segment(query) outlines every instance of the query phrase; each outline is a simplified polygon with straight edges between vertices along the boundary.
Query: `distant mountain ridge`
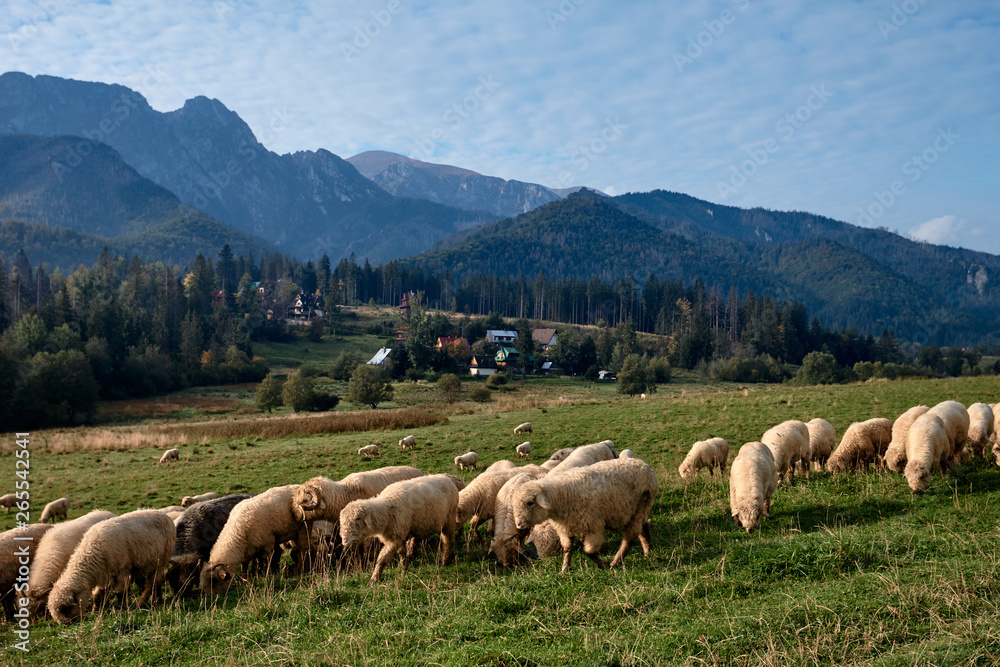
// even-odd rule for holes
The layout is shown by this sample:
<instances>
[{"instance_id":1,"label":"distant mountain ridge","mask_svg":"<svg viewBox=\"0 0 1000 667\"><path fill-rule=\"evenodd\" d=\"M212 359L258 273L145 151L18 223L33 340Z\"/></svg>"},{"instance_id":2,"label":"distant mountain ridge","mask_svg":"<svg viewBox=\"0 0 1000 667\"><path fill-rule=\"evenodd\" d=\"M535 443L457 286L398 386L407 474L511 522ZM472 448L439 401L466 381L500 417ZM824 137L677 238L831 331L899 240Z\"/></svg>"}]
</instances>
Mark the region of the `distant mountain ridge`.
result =
<instances>
[{"instance_id":1,"label":"distant mountain ridge","mask_svg":"<svg viewBox=\"0 0 1000 667\"><path fill-rule=\"evenodd\" d=\"M106 143L140 174L173 193L182 201L208 213L221 221L273 243L277 250L302 257L328 254L335 259L354 253L377 262L420 252L448 234L497 219L488 213L465 211L422 200L394 197L363 176L350 164L325 149L277 155L261 145L243 120L219 101L200 96L187 101L182 108L166 113L155 112L140 94L123 86L13 73L0 74L0 133L84 137L77 147L68 149L63 160L74 162L95 143Z\"/></svg>"},{"instance_id":2,"label":"distant mountain ridge","mask_svg":"<svg viewBox=\"0 0 1000 667\"><path fill-rule=\"evenodd\" d=\"M484 211L502 218L514 216L534 209L546 203L560 199L562 195L542 185L482 175L470 170L452 166L425 162L387 151L367 151L347 159L362 174L393 195L423 199L471 211Z\"/></svg>"}]
</instances>

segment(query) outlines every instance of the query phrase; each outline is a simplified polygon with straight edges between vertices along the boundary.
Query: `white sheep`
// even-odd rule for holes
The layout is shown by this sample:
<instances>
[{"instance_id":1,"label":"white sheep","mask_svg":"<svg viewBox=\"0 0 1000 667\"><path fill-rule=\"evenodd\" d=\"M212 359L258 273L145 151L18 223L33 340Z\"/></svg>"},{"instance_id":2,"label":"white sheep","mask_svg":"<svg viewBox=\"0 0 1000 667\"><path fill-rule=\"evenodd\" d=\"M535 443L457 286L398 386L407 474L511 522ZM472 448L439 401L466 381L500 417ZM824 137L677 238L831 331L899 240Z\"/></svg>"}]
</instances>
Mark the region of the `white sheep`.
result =
<instances>
[{"instance_id":1,"label":"white sheep","mask_svg":"<svg viewBox=\"0 0 1000 667\"><path fill-rule=\"evenodd\" d=\"M324 477L315 477L302 484L295 493L293 499L293 507L299 520L306 521L324 520L336 523L344 507L351 501L375 497L389 485L396 482L423 476L423 472L411 466L390 466L371 471L351 473L339 481L333 481Z\"/></svg>"},{"instance_id":2,"label":"white sheep","mask_svg":"<svg viewBox=\"0 0 1000 667\"><path fill-rule=\"evenodd\" d=\"M575 448L561 461L550 469L550 475L576 468L588 466L601 461L613 460L617 453L607 444L611 441L603 441L598 443L590 444Z\"/></svg>"},{"instance_id":3,"label":"white sheep","mask_svg":"<svg viewBox=\"0 0 1000 667\"><path fill-rule=\"evenodd\" d=\"M1000 432L995 428L992 439L993 445L992 449L997 465L1000 466ZM990 406L995 416L1000 414L1000 403L997 403Z\"/></svg>"},{"instance_id":4,"label":"white sheep","mask_svg":"<svg viewBox=\"0 0 1000 667\"><path fill-rule=\"evenodd\" d=\"M376 444L369 444L358 449L358 455L363 456L367 458L373 456L379 456L379 446Z\"/></svg>"},{"instance_id":5,"label":"white sheep","mask_svg":"<svg viewBox=\"0 0 1000 667\"><path fill-rule=\"evenodd\" d=\"M809 434L809 457L813 464L818 466L821 471L825 466L836 444L835 428L826 420L820 418L816 418L806 423Z\"/></svg>"},{"instance_id":6,"label":"white sheep","mask_svg":"<svg viewBox=\"0 0 1000 667\"><path fill-rule=\"evenodd\" d=\"M647 397L645 393L641 393L640 396L641 400L646 400Z\"/></svg>"},{"instance_id":7,"label":"white sheep","mask_svg":"<svg viewBox=\"0 0 1000 667\"><path fill-rule=\"evenodd\" d=\"M994 433L995 423L995 415L990 405L982 403L974 403L968 407L970 423L967 442L976 457L984 457L987 446L990 442Z\"/></svg>"},{"instance_id":8,"label":"white sheep","mask_svg":"<svg viewBox=\"0 0 1000 667\"><path fill-rule=\"evenodd\" d=\"M553 463L558 463L564 460L577 448L575 447L566 447L556 451L550 456L546 463L552 462Z\"/></svg>"},{"instance_id":9,"label":"white sheep","mask_svg":"<svg viewBox=\"0 0 1000 667\"><path fill-rule=\"evenodd\" d=\"M777 471L779 480L783 480L787 474L789 482L793 480L796 463L801 459L808 479L810 475L811 463L809 456L809 432L807 427L803 422L795 420L788 420L770 429L763 434L761 440L771 451Z\"/></svg>"},{"instance_id":10,"label":"white sheep","mask_svg":"<svg viewBox=\"0 0 1000 667\"><path fill-rule=\"evenodd\" d=\"M944 421L934 411L929 411L913 422L907 434L906 456L907 460L904 475L912 491L919 494L928 488L932 472L937 466L943 471L951 466L949 462L954 454L954 449Z\"/></svg>"},{"instance_id":11,"label":"white sheep","mask_svg":"<svg viewBox=\"0 0 1000 667\"><path fill-rule=\"evenodd\" d=\"M735 522L749 533L759 526L761 518L769 515L771 500L777 485L777 469L771 448L760 442L753 442L742 445L730 468L730 511Z\"/></svg>"},{"instance_id":12,"label":"white sheep","mask_svg":"<svg viewBox=\"0 0 1000 667\"><path fill-rule=\"evenodd\" d=\"M448 475L432 475L397 482L386 487L376 498L351 501L340 514L340 535L346 549L374 535L384 544L376 560L370 583L377 583L386 564L405 544L402 560L403 573L407 571L415 546L414 538L426 538L439 535L442 543L442 566L449 564L454 554L454 533L456 524L459 493Z\"/></svg>"},{"instance_id":13,"label":"white sheep","mask_svg":"<svg viewBox=\"0 0 1000 667\"><path fill-rule=\"evenodd\" d=\"M632 542L638 537L647 556L651 549L648 516L659 488L659 482L652 468L638 459L620 459L603 461L524 483L515 490L513 501L515 525L520 531L548 521L556 532L563 552L562 573L570 567L572 537L582 537L584 553L600 568L606 565L599 555L607 529L622 530L622 541L611 563L611 567L621 564Z\"/></svg>"},{"instance_id":14,"label":"white sheep","mask_svg":"<svg viewBox=\"0 0 1000 667\"><path fill-rule=\"evenodd\" d=\"M531 453L532 446L530 441L526 441L517 446L516 449L519 458L529 458Z\"/></svg>"},{"instance_id":15,"label":"white sheep","mask_svg":"<svg viewBox=\"0 0 1000 667\"><path fill-rule=\"evenodd\" d=\"M58 516L64 519L68 519L68 510L71 503L67 498L63 497L56 500L52 501L45 506L39 520L42 523L47 523L50 519L55 523Z\"/></svg>"},{"instance_id":16,"label":"white sheep","mask_svg":"<svg viewBox=\"0 0 1000 667\"><path fill-rule=\"evenodd\" d=\"M619 458L636 458L634 452L630 449L625 449L619 453Z\"/></svg>"},{"instance_id":17,"label":"white sheep","mask_svg":"<svg viewBox=\"0 0 1000 667\"><path fill-rule=\"evenodd\" d=\"M717 437L706 440L695 442L679 468L679 473L682 479L688 480L696 478L701 468L707 467L710 471L710 475L714 477L715 469L719 468L724 475L729 453L729 444L725 439Z\"/></svg>"},{"instance_id":18,"label":"white sheep","mask_svg":"<svg viewBox=\"0 0 1000 667\"><path fill-rule=\"evenodd\" d=\"M185 509L195 504L219 498L218 494L214 492L207 492L202 494L193 496L186 496L181 499L181 507Z\"/></svg>"},{"instance_id":19,"label":"white sheep","mask_svg":"<svg viewBox=\"0 0 1000 667\"><path fill-rule=\"evenodd\" d=\"M475 452L471 451L465 454L454 457L454 465L461 470L468 468L475 470L477 466L479 455Z\"/></svg>"},{"instance_id":20,"label":"white sheep","mask_svg":"<svg viewBox=\"0 0 1000 667\"><path fill-rule=\"evenodd\" d=\"M514 432L515 435L523 433L533 433L533 428L531 422L525 422L515 427Z\"/></svg>"},{"instance_id":21,"label":"white sheep","mask_svg":"<svg viewBox=\"0 0 1000 667\"><path fill-rule=\"evenodd\" d=\"M900 415L893 423L891 441L885 452L883 459L886 466L889 470L899 473L903 473L906 463L906 445L908 432L914 421L930 410L928 406L919 405L910 408Z\"/></svg>"},{"instance_id":22,"label":"white sheep","mask_svg":"<svg viewBox=\"0 0 1000 667\"><path fill-rule=\"evenodd\" d=\"M17 501L15 493L10 493L0 496L0 506L4 507L5 513L9 513L10 508L14 507Z\"/></svg>"},{"instance_id":23,"label":"white sheep","mask_svg":"<svg viewBox=\"0 0 1000 667\"><path fill-rule=\"evenodd\" d=\"M416 449L416 440L415 436L411 434L399 440L398 444L400 448L404 450L409 449Z\"/></svg>"},{"instance_id":24,"label":"white sheep","mask_svg":"<svg viewBox=\"0 0 1000 667\"><path fill-rule=\"evenodd\" d=\"M4 616L11 621L15 621L15 596L18 577L25 575L26 562L33 562L40 540L53 526L42 523L30 524L23 528L16 528L0 533L0 607Z\"/></svg>"},{"instance_id":25,"label":"white sheep","mask_svg":"<svg viewBox=\"0 0 1000 667\"><path fill-rule=\"evenodd\" d=\"M484 472L490 472L504 470L508 470L517 467L517 464L509 460L502 459L493 463L484 470Z\"/></svg>"},{"instance_id":26,"label":"white sheep","mask_svg":"<svg viewBox=\"0 0 1000 667\"><path fill-rule=\"evenodd\" d=\"M474 535L478 543L482 545L484 541L477 530L480 524L494 517L496 498L499 491L510 478L522 472L518 469L514 468L508 470L488 472L484 472L471 481L465 488L460 491L456 526L457 530L469 522L471 535Z\"/></svg>"},{"instance_id":27,"label":"white sheep","mask_svg":"<svg viewBox=\"0 0 1000 667\"><path fill-rule=\"evenodd\" d=\"M176 448L172 448L164 452L158 462L158 465L171 461L175 461L179 459L180 450Z\"/></svg>"},{"instance_id":28,"label":"white sheep","mask_svg":"<svg viewBox=\"0 0 1000 667\"><path fill-rule=\"evenodd\" d=\"M521 547L521 541L528 535L527 531L518 531L514 523L512 502L514 494L518 486L543 476L548 472L540 466L538 471L524 471L518 470L499 490L495 499L494 507L493 534L490 544L489 551L494 553L500 563L507 566L514 565L517 560L525 555Z\"/></svg>"},{"instance_id":29,"label":"white sheep","mask_svg":"<svg viewBox=\"0 0 1000 667\"><path fill-rule=\"evenodd\" d=\"M73 553L65 569L51 589L48 604L49 613L58 623L68 623L79 619L93 606L98 607L106 595L115 590L123 600L131 581L135 581L140 591L138 606L144 605L154 594L159 596L175 542L175 528L173 522L163 513L153 510L141 510L107 519L90 527Z\"/></svg>"},{"instance_id":30,"label":"white sheep","mask_svg":"<svg viewBox=\"0 0 1000 667\"><path fill-rule=\"evenodd\" d=\"M111 511L94 510L82 516L55 526L39 540L36 553L31 560L30 573L28 583L28 610L33 617L45 611L51 589L64 570L74 551L89 528L100 522L118 516Z\"/></svg>"},{"instance_id":31,"label":"white sheep","mask_svg":"<svg viewBox=\"0 0 1000 667\"><path fill-rule=\"evenodd\" d=\"M970 417L965 405L955 401L944 401L931 408L928 412L940 417L953 449L952 456L957 460L963 456L970 426Z\"/></svg>"},{"instance_id":32,"label":"white sheep","mask_svg":"<svg viewBox=\"0 0 1000 667\"><path fill-rule=\"evenodd\" d=\"M883 418L874 418L865 421L852 423L845 431L840 443L831 455L827 463L827 469L831 472L836 472L859 469L867 469L870 464L877 461L886 452L892 438L893 421Z\"/></svg>"},{"instance_id":33,"label":"white sheep","mask_svg":"<svg viewBox=\"0 0 1000 667\"><path fill-rule=\"evenodd\" d=\"M228 519L210 553L208 561L203 565L200 577L200 585L203 591L212 592L231 584L239 567L253 560L263 569L274 572L281 556L280 546L283 542L293 541L300 547L292 554L297 566L301 566L301 545L309 545L308 527L297 518L292 506L293 498L300 485L292 484L272 488L258 495L240 502L232 508Z\"/></svg>"}]
</instances>

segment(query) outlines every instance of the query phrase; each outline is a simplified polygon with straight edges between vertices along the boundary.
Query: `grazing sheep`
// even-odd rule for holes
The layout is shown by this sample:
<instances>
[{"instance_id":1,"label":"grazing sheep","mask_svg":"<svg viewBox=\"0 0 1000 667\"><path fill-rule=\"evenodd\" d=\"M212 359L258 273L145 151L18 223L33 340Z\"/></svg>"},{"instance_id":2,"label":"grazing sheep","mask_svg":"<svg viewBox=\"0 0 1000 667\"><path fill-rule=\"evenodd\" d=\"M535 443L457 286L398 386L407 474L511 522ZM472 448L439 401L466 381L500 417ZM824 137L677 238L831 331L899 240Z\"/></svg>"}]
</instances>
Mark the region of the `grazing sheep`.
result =
<instances>
[{"instance_id":1,"label":"grazing sheep","mask_svg":"<svg viewBox=\"0 0 1000 667\"><path fill-rule=\"evenodd\" d=\"M789 482L793 481L796 461L802 460L806 473L806 478L810 477L811 461L809 457L809 432L807 427L803 422L795 420L788 420L770 429L763 434L761 440L771 451L780 481L787 475Z\"/></svg>"},{"instance_id":2,"label":"grazing sheep","mask_svg":"<svg viewBox=\"0 0 1000 667\"><path fill-rule=\"evenodd\" d=\"M95 510L54 527L39 539L37 550L31 561L30 574L28 582L28 606L29 614L34 617L45 612L52 587L65 569L74 551L90 528L97 523L118 516L111 511Z\"/></svg>"},{"instance_id":3,"label":"grazing sheep","mask_svg":"<svg viewBox=\"0 0 1000 667\"><path fill-rule=\"evenodd\" d=\"M937 467L944 471L951 466L949 462L955 452L944 421L932 409L913 422L907 435L906 456L907 460L904 475L912 491L920 494L928 488L932 471Z\"/></svg>"},{"instance_id":4,"label":"grazing sheep","mask_svg":"<svg viewBox=\"0 0 1000 667\"><path fill-rule=\"evenodd\" d=\"M911 407L897 418L893 424L891 440L883 458L886 467L890 470L899 473L903 473L906 463L906 444L908 432L915 420L931 409L923 405Z\"/></svg>"},{"instance_id":5,"label":"grazing sheep","mask_svg":"<svg viewBox=\"0 0 1000 667\"><path fill-rule=\"evenodd\" d=\"M771 500L777 485L777 469L771 448L761 442L751 442L741 447L730 468L730 512L736 524L744 528L748 533L759 526L760 519L769 515Z\"/></svg>"},{"instance_id":6,"label":"grazing sheep","mask_svg":"<svg viewBox=\"0 0 1000 667\"><path fill-rule=\"evenodd\" d=\"M515 435L523 433L533 433L533 428L531 422L525 422L515 427L514 432Z\"/></svg>"},{"instance_id":7,"label":"grazing sheep","mask_svg":"<svg viewBox=\"0 0 1000 667\"><path fill-rule=\"evenodd\" d=\"M556 461L549 459L541 464L541 466L548 471L553 469L559 465L560 461Z\"/></svg>"},{"instance_id":8,"label":"grazing sheep","mask_svg":"<svg viewBox=\"0 0 1000 667\"><path fill-rule=\"evenodd\" d=\"M200 578L200 585L203 591L212 593L221 588L230 586L240 566L255 560L260 568L270 572L276 570L280 557L280 544L293 539L298 548L291 553L297 566L301 566L302 545L309 545L309 536L307 526L297 518L292 506L293 498L301 485L292 484L272 488L258 495L241 501L232 508L230 515L211 550L209 558L202 568Z\"/></svg>"},{"instance_id":9,"label":"grazing sheep","mask_svg":"<svg viewBox=\"0 0 1000 667\"><path fill-rule=\"evenodd\" d=\"M590 444L575 448L570 454L556 465L550 469L550 474L554 474L575 468L587 466L600 462L614 459L617 452L607 445L610 441L603 441L598 443Z\"/></svg>"},{"instance_id":10,"label":"grazing sheep","mask_svg":"<svg viewBox=\"0 0 1000 667\"><path fill-rule=\"evenodd\" d=\"M175 526L163 513L153 510L140 510L99 522L87 530L64 570L51 589L48 604L48 611L56 621L64 624L80 619L93 606L99 606L104 597L114 590L124 602L130 582L134 580L140 591L138 606L144 605L154 593L158 598L161 591L163 577L169 564L175 541Z\"/></svg>"},{"instance_id":11,"label":"grazing sheep","mask_svg":"<svg viewBox=\"0 0 1000 667\"><path fill-rule=\"evenodd\" d=\"M973 403L968 409L970 421L967 442L976 457L984 457L987 445L991 440L994 433L995 421L995 416L991 406L983 403Z\"/></svg>"},{"instance_id":12,"label":"grazing sheep","mask_svg":"<svg viewBox=\"0 0 1000 667\"><path fill-rule=\"evenodd\" d=\"M557 463L562 461L570 455L577 447L566 447L556 451L550 456L547 462L553 462Z\"/></svg>"},{"instance_id":13,"label":"grazing sheep","mask_svg":"<svg viewBox=\"0 0 1000 667\"><path fill-rule=\"evenodd\" d=\"M14 620L15 606L15 594L19 576L23 579L28 573L28 563L33 563L41 539L53 526L42 523L35 523L22 528L16 528L0 533L0 608L3 616L12 621Z\"/></svg>"},{"instance_id":14,"label":"grazing sheep","mask_svg":"<svg viewBox=\"0 0 1000 667\"><path fill-rule=\"evenodd\" d=\"M646 400L647 397L645 393L641 393L640 396L641 400Z\"/></svg>"},{"instance_id":15,"label":"grazing sheep","mask_svg":"<svg viewBox=\"0 0 1000 667\"><path fill-rule=\"evenodd\" d=\"M481 546L484 542L477 530L480 524L494 517L496 498L499 491L510 478L521 472L518 468L503 471L485 472L474 479L465 488L460 491L457 518L456 528L460 529L468 522L470 526L470 532Z\"/></svg>"},{"instance_id":16,"label":"grazing sheep","mask_svg":"<svg viewBox=\"0 0 1000 667\"><path fill-rule=\"evenodd\" d=\"M71 503L67 498L63 497L48 503L44 508L39 521L46 524L50 519L55 523L58 516L64 519L68 519L68 509Z\"/></svg>"},{"instance_id":17,"label":"grazing sheep","mask_svg":"<svg viewBox=\"0 0 1000 667\"><path fill-rule=\"evenodd\" d=\"M891 440L893 422L884 418L875 418L864 421L852 423L846 430L837 449L831 455L827 463L827 467L830 472L835 472L862 469L867 470L869 464L877 461L881 455L885 453Z\"/></svg>"},{"instance_id":18,"label":"grazing sheep","mask_svg":"<svg viewBox=\"0 0 1000 667\"><path fill-rule=\"evenodd\" d=\"M467 468L476 469L478 462L478 454L471 451L467 453L454 458L454 465L461 470L465 470Z\"/></svg>"},{"instance_id":19,"label":"grazing sheep","mask_svg":"<svg viewBox=\"0 0 1000 667\"><path fill-rule=\"evenodd\" d=\"M409 449L416 449L416 440L415 436L411 434L399 440L398 444L400 448L404 450Z\"/></svg>"},{"instance_id":20,"label":"grazing sheep","mask_svg":"<svg viewBox=\"0 0 1000 667\"><path fill-rule=\"evenodd\" d=\"M180 450L176 448L172 448L164 452L159 460L158 465L171 461L179 460Z\"/></svg>"},{"instance_id":21,"label":"grazing sheep","mask_svg":"<svg viewBox=\"0 0 1000 667\"><path fill-rule=\"evenodd\" d=\"M931 408L928 412L940 417L953 448L952 456L957 460L964 454L965 446L968 436L970 424L970 416L964 405L955 401L944 401Z\"/></svg>"},{"instance_id":22,"label":"grazing sheep","mask_svg":"<svg viewBox=\"0 0 1000 667\"><path fill-rule=\"evenodd\" d=\"M500 563L506 566L511 566L525 556L521 546L522 540L528 535L528 531L519 531L514 524L512 501L516 488L527 482L543 477L548 472L543 468L539 467L539 471L524 471L518 470L499 490L496 497L494 507L494 529L489 549L497 558Z\"/></svg>"},{"instance_id":23,"label":"grazing sheep","mask_svg":"<svg viewBox=\"0 0 1000 667\"><path fill-rule=\"evenodd\" d=\"M688 480L696 478L701 468L707 467L710 471L710 475L714 477L715 470L718 466L724 475L729 453L729 444L725 439L716 437L711 439L694 443L686 457L679 467L679 472L682 479Z\"/></svg>"},{"instance_id":24,"label":"grazing sheep","mask_svg":"<svg viewBox=\"0 0 1000 667\"><path fill-rule=\"evenodd\" d=\"M509 460L502 459L495 462L486 468L483 473L489 472L513 469L518 465Z\"/></svg>"},{"instance_id":25,"label":"grazing sheep","mask_svg":"<svg viewBox=\"0 0 1000 667\"><path fill-rule=\"evenodd\" d=\"M445 476L451 479L456 488L459 493L466 488L465 482L460 478L452 474L448 473L444 473Z\"/></svg>"},{"instance_id":26,"label":"grazing sheep","mask_svg":"<svg viewBox=\"0 0 1000 667\"><path fill-rule=\"evenodd\" d=\"M532 446L530 441L527 441L515 447L519 458L529 458L530 456Z\"/></svg>"},{"instance_id":27,"label":"grazing sheep","mask_svg":"<svg viewBox=\"0 0 1000 667\"><path fill-rule=\"evenodd\" d=\"M178 505L173 505L162 508L157 508L156 511L159 511L168 515L172 513L179 512L183 513L185 507Z\"/></svg>"},{"instance_id":28,"label":"grazing sheep","mask_svg":"<svg viewBox=\"0 0 1000 667\"><path fill-rule=\"evenodd\" d=\"M620 459L603 461L524 483L515 490L513 502L515 525L520 531L548 521L556 532L563 552L562 573L569 570L573 536L582 536L584 553L600 567L606 566L599 554L607 529L622 530L622 542L611 563L611 567L621 564L633 540L638 537L647 556L651 548L648 523L648 515L659 488L659 482L652 468L638 459Z\"/></svg>"},{"instance_id":29,"label":"grazing sheep","mask_svg":"<svg viewBox=\"0 0 1000 667\"><path fill-rule=\"evenodd\" d=\"M406 544L402 557L402 570L406 573L415 548L414 538L428 538L439 534L442 544L442 567L452 560L454 549L454 536L459 498L459 493L448 475L432 475L397 482L386 487L376 498L351 501L340 514L340 535L345 548L372 536L377 537L384 544L376 560L370 583L377 583L385 564Z\"/></svg>"},{"instance_id":30,"label":"grazing sheep","mask_svg":"<svg viewBox=\"0 0 1000 667\"><path fill-rule=\"evenodd\" d=\"M218 494L214 492L208 492L203 494L192 496L186 496L181 499L181 507L184 509L188 508L195 504L219 498Z\"/></svg>"},{"instance_id":31,"label":"grazing sheep","mask_svg":"<svg viewBox=\"0 0 1000 667\"><path fill-rule=\"evenodd\" d=\"M312 478L300 486L293 499L293 507L299 520L307 521L324 520L336 523L344 507L351 501L375 497L391 484L396 482L423 476L423 472L411 466L391 466L375 470L349 474L338 482L322 477Z\"/></svg>"},{"instance_id":32,"label":"grazing sheep","mask_svg":"<svg viewBox=\"0 0 1000 667\"><path fill-rule=\"evenodd\" d=\"M5 513L9 513L10 508L14 507L16 503L16 496L13 492L2 496L0 496L0 506L4 507Z\"/></svg>"},{"instance_id":33,"label":"grazing sheep","mask_svg":"<svg viewBox=\"0 0 1000 667\"><path fill-rule=\"evenodd\" d=\"M1000 466L1000 432L995 428L992 439L993 445L992 449L997 465ZM1000 403L992 404L991 408L995 416L1000 413Z\"/></svg>"},{"instance_id":34,"label":"grazing sheep","mask_svg":"<svg viewBox=\"0 0 1000 667\"><path fill-rule=\"evenodd\" d=\"M816 418L806 424L809 435L809 457L813 464L818 464L820 471L824 468L836 444L835 431L832 425L824 419Z\"/></svg>"},{"instance_id":35,"label":"grazing sheep","mask_svg":"<svg viewBox=\"0 0 1000 667\"><path fill-rule=\"evenodd\" d=\"M359 448L358 455L363 456L367 458L373 456L378 456L379 452L379 446L375 444L370 444L363 447Z\"/></svg>"},{"instance_id":36,"label":"grazing sheep","mask_svg":"<svg viewBox=\"0 0 1000 667\"><path fill-rule=\"evenodd\" d=\"M254 497L250 494L233 494L224 497L204 501L191 506L176 521L176 539L167 580L175 594L179 594L194 582L195 577L203 563L208 561L213 548L234 507L242 501Z\"/></svg>"}]
</instances>

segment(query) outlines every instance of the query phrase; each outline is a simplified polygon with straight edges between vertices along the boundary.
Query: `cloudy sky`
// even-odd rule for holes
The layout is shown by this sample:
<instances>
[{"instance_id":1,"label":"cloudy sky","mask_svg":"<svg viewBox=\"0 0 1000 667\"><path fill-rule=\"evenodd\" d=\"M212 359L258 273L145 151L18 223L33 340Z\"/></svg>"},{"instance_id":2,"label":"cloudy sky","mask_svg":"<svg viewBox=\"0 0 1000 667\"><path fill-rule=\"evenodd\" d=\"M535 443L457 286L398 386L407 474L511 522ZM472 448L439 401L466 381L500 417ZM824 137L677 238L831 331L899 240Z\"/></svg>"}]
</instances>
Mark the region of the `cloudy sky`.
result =
<instances>
[{"instance_id":1,"label":"cloudy sky","mask_svg":"<svg viewBox=\"0 0 1000 667\"><path fill-rule=\"evenodd\" d=\"M719 203L814 212L857 224L882 226L929 241L1000 253L1000 7L992 0L859 0L826 3L784 0L645 1L571 0L440 1L378 0L323 2L208 0L89 2L82 0L5 0L0 20L0 69L128 85L143 93L154 108L167 112L197 94L216 98L241 115L267 147L278 152L324 148L344 157L375 148L555 187L584 184L612 193L667 188Z\"/></svg>"}]
</instances>

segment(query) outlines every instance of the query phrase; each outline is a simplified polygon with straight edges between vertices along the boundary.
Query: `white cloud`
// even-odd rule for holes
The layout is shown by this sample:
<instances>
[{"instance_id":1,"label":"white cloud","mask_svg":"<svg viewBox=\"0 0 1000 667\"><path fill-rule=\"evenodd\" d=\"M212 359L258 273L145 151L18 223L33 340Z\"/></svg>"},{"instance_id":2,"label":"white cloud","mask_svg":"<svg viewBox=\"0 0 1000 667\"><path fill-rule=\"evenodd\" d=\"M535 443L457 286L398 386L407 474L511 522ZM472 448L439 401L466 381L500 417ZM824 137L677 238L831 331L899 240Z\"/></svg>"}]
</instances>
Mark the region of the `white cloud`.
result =
<instances>
[{"instance_id":1,"label":"white cloud","mask_svg":"<svg viewBox=\"0 0 1000 667\"><path fill-rule=\"evenodd\" d=\"M966 221L954 215L947 215L929 220L914 227L910 232L910 236L915 239L935 244L971 248L976 250L974 241L984 236L983 230L976 228L970 228Z\"/></svg>"}]
</instances>

